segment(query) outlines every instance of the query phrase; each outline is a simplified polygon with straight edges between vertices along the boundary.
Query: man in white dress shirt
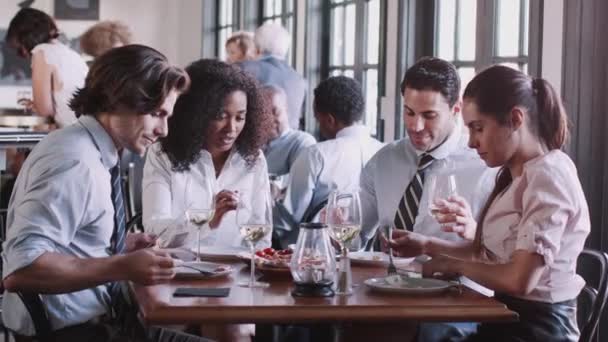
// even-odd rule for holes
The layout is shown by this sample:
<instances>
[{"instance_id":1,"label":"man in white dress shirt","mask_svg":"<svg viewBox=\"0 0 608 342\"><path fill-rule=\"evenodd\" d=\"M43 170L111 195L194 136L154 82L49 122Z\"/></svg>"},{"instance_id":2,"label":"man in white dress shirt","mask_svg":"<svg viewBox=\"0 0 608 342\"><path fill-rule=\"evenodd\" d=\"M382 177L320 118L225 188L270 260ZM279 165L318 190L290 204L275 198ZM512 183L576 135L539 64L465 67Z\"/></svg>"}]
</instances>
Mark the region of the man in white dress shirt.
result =
<instances>
[{"instance_id":1,"label":"man in white dress shirt","mask_svg":"<svg viewBox=\"0 0 608 342\"><path fill-rule=\"evenodd\" d=\"M314 103L315 117L318 121L321 134L327 140L307 148L296 160L292 167L285 200L285 207L292 216L296 226L289 237L292 242L297 238L297 225L307 216L314 215L312 211L327 199L331 190L336 189L352 189L358 187L360 172L369 159L382 147L382 143L371 137L368 129L359 123L364 111L365 103L360 84L352 78L341 76L328 78L319 84L314 92Z\"/></svg>"},{"instance_id":2,"label":"man in white dress shirt","mask_svg":"<svg viewBox=\"0 0 608 342\"><path fill-rule=\"evenodd\" d=\"M460 80L454 65L436 58L424 58L408 69L401 84L404 106L404 119L407 137L386 145L371 159L362 172L360 182L363 219L362 236L365 243L373 239L378 224L391 224L396 227L452 240L465 237L464 231L459 234L444 231L429 211L430 197L429 191L430 178L453 174L456 181L456 193L471 203L473 213L477 215L493 187L495 170L488 169L475 152L468 147L468 135L463 125L461 116L460 89ZM421 176L421 190L413 204L404 196L416 176ZM428 162L420 169L423 158ZM413 214L413 220L408 219L409 214Z\"/></svg>"},{"instance_id":3,"label":"man in white dress shirt","mask_svg":"<svg viewBox=\"0 0 608 342\"><path fill-rule=\"evenodd\" d=\"M407 137L384 146L367 164L361 174L360 182L363 223L361 236L363 245L370 248L379 224L385 224L427 235L453 240L465 238L472 239L475 232L465 231L462 225L454 225L444 230L430 213L429 206L431 202L429 191L430 179L442 177L453 174L456 181L456 193L470 203L475 217L479 214L493 186L496 170L489 169L479 158L476 152L468 147L468 135L461 119L460 81L457 71L452 64L437 58L423 58L407 70L401 85L404 107L404 119ZM451 326L434 324L421 328L420 341L436 341L447 334L453 336L464 335L472 328L471 324L456 326L463 331L458 331Z\"/></svg>"}]
</instances>

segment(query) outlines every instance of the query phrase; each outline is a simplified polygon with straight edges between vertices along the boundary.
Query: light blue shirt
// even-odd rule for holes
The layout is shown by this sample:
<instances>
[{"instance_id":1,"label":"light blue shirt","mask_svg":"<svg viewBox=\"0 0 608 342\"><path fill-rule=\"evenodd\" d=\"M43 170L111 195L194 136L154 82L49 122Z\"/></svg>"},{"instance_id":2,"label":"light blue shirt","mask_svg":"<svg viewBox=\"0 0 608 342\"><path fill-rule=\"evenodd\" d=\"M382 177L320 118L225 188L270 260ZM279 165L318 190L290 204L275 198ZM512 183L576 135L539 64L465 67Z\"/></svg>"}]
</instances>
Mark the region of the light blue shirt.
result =
<instances>
[{"instance_id":1,"label":"light blue shirt","mask_svg":"<svg viewBox=\"0 0 608 342\"><path fill-rule=\"evenodd\" d=\"M118 158L117 150L111 138L93 116L82 116L75 124L51 133L32 150L18 176L8 208L6 240L3 245L3 279L14 272L31 264L45 252L55 252L79 258L98 258L107 257L114 225L114 212L111 196L111 185L109 169L116 165ZM110 300L106 284L72 293L42 296L53 330L84 322L108 312ZM34 335L34 329L29 315L16 294L5 292L2 305L4 325L22 335Z\"/></svg>"},{"instance_id":2,"label":"light blue shirt","mask_svg":"<svg viewBox=\"0 0 608 342\"><path fill-rule=\"evenodd\" d=\"M291 167L300 153L307 147L313 145L317 142L314 137L308 133L302 131L289 129L277 138L271 141L264 150L264 153L267 161L269 174L273 174L279 176L289 173Z\"/></svg>"},{"instance_id":3,"label":"light blue shirt","mask_svg":"<svg viewBox=\"0 0 608 342\"><path fill-rule=\"evenodd\" d=\"M457 194L465 198L470 204L475 218L479 214L493 188L497 169L489 169L478 156L476 152L467 146L468 135L459 117L454 129L445 142L430 153L436 160L425 170L425 180L419 208L413 228L415 232L451 240L457 240L461 238L455 233L447 233L442 231L440 225L429 212L428 184L427 180L433 175L449 172L455 175L457 188ZM377 153L368 163L361 174L360 187L360 196L363 220L361 237L364 244L373 237L379 222L393 222L400 201L408 185L417 171L418 163L420 156L423 152L415 149L408 137L398 141L388 144Z\"/></svg>"}]
</instances>

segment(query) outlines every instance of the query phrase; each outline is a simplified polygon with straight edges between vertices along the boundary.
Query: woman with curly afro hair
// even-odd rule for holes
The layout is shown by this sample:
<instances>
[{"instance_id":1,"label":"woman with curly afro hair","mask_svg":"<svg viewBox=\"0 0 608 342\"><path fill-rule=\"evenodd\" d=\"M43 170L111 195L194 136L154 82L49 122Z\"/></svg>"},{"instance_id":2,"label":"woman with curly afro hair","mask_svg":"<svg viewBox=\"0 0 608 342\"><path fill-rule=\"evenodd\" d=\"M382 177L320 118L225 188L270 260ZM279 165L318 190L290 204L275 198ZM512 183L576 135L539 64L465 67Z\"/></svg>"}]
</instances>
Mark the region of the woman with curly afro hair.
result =
<instances>
[{"instance_id":1,"label":"woman with curly afro hair","mask_svg":"<svg viewBox=\"0 0 608 342\"><path fill-rule=\"evenodd\" d=\"M176 103L173 116L168 120L169 134L149 149L144 169L143 188L143 224L147 231L159 233L170 222L183 217L188 208L215 208L215 213L209 224L212 232L201 241L204 246L234 247L244 245L236 224L235 211L238 202L254 211L260 206L258 193L264 189L269 189L268 175L266 161L260 149L265 145L273 125L269 106L260 91L257 81L238 68L216 60L202 59L185 68L191 79L191 87L186 93L182 94ZM270 245L270 234L267 234L266 242L260 244Z\"/></svg>"}]
</instances>

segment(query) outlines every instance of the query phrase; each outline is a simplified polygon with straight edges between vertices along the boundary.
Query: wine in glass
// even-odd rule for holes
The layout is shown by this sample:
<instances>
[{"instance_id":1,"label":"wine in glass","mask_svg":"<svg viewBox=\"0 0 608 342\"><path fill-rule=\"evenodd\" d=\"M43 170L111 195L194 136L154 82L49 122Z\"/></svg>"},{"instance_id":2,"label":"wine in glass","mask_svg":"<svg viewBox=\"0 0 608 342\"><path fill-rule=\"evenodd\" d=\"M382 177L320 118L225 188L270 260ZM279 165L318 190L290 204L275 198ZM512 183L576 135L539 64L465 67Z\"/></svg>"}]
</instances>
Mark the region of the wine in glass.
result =
<instances>
[{"instance_id":1,"label":"wine in glass","mask_svg":"<svg viewBox=\"0 0 608 342\"><path fill-rule=\"evenodd\" d=\"M441 211L442 207L436 203L440 200L447 200L448 198L457 194L456 178L454 174L448 173L444 173L431 176L428 181L429 181L428 190L429 188L428 204L429 212L438 222L442 217ZM444 222L442 225L449 224Z\"/></svg>"},{"instance_id":2,"label":"wine in glass","mask_svg":"<svg viewBox=\"0 0 608 342\"><path fill-rule=\"evenodd\" d=\"M197 208L190 208L186 210L186 217L188 224L196 229L197 233L197 252L196 261L201 261L201 241L211 230L208 224L213 218L215 212L214 208L205 209Z\"/></svg>"},{"instance_id":3,"label":"wine in glass","mask_svg":"<svg viewBox=\"0 0 608 342\"><path fill-rule=\"evenodd\" d=\"M265 238L271 233L273 224L272 217L272 198L269 185L261 189L267 188L266 191L255 192L254 198L248 200L248 194L241 193L239 205L237 209L237 222L240 234L250 247L251 254L250 269L250 276L248 281L240 282L239 286L254 288L264 288L270 285L265 282L256 281L255 276L255 252L257 243Z\"/></svg>"},{"instance_id":4,"label":"wine in glass","mask_svg":"<svg viewBox=\"0 0 608 342\"><path fill-rule=\"evenodd\" d=\"M18 106L22 109L24 115L30 115L31 113L32 107L31 109L32 103L32 91L30 90L18 90L16 94L17 98L17 102Z\"/></svg>"},{"instance_id":5,"label":"wine in glass","mask_svg":"<svg viewBox=\"0 0 608 342\"><path fill-rule=\"evenodd\" d=\"M330 195L328 200L327 215L327 223L330 229L330 236L338 243L340 250L340 269L336 286L336 294L343 295L348 295L352 293L352 277L350 269L350 260L348 257L348 251L347 244L357 237L361 230L361 206L358 191L342 191L334 190Z\"/></svg>"}]
</instances>

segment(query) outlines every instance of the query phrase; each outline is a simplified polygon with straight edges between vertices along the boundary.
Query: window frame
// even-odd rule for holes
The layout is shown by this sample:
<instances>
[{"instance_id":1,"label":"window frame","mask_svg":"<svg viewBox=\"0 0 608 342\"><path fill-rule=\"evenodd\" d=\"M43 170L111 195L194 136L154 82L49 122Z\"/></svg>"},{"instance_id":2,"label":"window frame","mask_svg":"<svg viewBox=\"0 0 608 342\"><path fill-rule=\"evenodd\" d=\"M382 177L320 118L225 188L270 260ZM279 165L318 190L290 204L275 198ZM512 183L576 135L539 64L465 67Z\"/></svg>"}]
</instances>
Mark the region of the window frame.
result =
<instances>
[{"instance_id":1,"label":"window frame","mask_svg":"<svg viewBox=\"0 0 608 342\"><path fill-rule=\"evenodd\" d=\"M331 75L333 71L339 70L343 72L352 70L353 74L353 78L360 82L365 97L367 92L365 75L370 70L376 70L377 74L377 97L375 100L376 116L374 124L376 129L374 137L382 139L384 135L383 121L381 116L380 99L384 96L385 88L384 81L385 77L384 73L386 69L385 63L386 27L386 4L384 0L379 0L379 21L378 58L377 63L366 63L367 43L367 35L365 31L368 19L367 0L345 0L338 2L323 1L322 18L322 33L324 38L321 43L322 53L320 64L320 78L325 79ZM355 39L353 64L332 64L331 57L332 45L331 47L332 27L331 22L332 10L338 7L346 8L350 4L355 4ZM370 122L365 122L368 113L364 113L363 118L363 124L371 128ZM310 112L306 115L307 121L313 119L314 113ZM346 23L343 19L343 28L346 27ZM344 11L342 16L346 17L346 11ZM312 89L317 86L313 84Z\"/></svg>"}]
</instances>

